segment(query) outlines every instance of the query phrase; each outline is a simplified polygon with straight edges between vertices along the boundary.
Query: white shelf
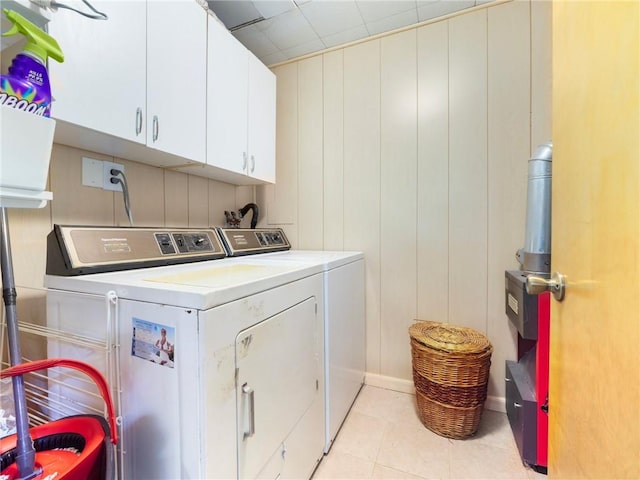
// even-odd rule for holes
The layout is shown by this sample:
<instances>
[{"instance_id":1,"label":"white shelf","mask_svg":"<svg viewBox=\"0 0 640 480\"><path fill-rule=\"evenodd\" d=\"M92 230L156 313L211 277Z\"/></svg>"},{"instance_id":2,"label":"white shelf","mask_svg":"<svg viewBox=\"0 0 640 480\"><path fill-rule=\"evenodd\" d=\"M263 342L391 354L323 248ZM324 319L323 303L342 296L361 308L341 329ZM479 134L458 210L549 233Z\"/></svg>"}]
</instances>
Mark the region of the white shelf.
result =
<instances>
[{"instance_id":1,"label":"white shelf","mask_svg":"<svg viewBox=\"0 0 640 480\"><path fill-rule=\"evenodd\" d=\"M47 202L52 199L52 193L47 191L37 192L26 190L16 189L12 189L0 187L0 207L15 208L41 208L45 206Z\"/></svg>"},{"instance_id":2,"label":"white shelf","mask_svg":"<svg viewBox=\"0 0 640 480\"><path fill-rule=\"evenodd\" d=\"M47 180L55 127L55 121L48 118L42 117L0 105L0 207L29 208L40 208L45 206L47 201L53 197L50 192L45 191Z\"/></svg>"}]
</instances>

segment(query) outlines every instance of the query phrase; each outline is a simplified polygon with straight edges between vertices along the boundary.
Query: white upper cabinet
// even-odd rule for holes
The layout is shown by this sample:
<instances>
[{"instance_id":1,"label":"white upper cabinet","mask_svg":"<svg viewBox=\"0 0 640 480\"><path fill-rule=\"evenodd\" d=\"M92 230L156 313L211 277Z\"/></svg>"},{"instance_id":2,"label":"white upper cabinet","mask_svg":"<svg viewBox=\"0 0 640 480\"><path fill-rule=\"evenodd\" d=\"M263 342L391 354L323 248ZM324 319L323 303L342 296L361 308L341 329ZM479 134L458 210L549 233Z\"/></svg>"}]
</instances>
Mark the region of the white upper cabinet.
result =
<instances>
[{"instance_id":1,"label":"white upper cabinet","mask_svg":"<svg viewBox=\"0 0 640 480\"><path fill-rule=\"evenodd\" d=\"M58 41L65 56L64 64L49 60L48 68L54 100L51 117L124 139L145 143L145 132L143 117L146 107L146 2L108 1L93 1L94 8L108 14L108 20L92 20L66 9L59 9L48 26L49 33ZM75 8L86 11L86 6L80 1L67 2Z\"/></svg>"},{"instance_id":2,"label":"white upper cabinet","mask_svg":"<svg viewBox=\"0 0 640 480\"><path fill-rule=\"evenodd\" d=\"M65 55L65 63L48 62L54 99L52 115L58 122L54 141L66 145L185 172L239 185L275 183L275 75L226 30L216 18L208 14L196 0L96 1L92 5L108 15L108 20L91 20L67 9L60 9L49 24L49 33L59 41ZM71 7L86 11L86 5L79 0L70 0Z\"/></svg>"},{"instance_id":3,"label":"white upper cabinet","mask_svg":"<svg viewBox=\"0 0 640 480\"><path fill-rule=\"evenodd\" d=\"M248 101L248 152L249 156L248 167L248 174L253 177L271 183L275 183L275 138L276 116L276 82L275 75L258 60L253 54L249 52L249 78Z\"/></svg>"},{"instance_id":4,"label":"white upper cabinet","mask_svg":"<svg viewBox=\"0 0 640 480\"><path fill-rule=\"evenodd\" d=\"M189 159L204 163L206 159L206 100L207 14L200 5L193 0L151 1L147 1L147 88L146 143L151 147Z\"/></svg>"},{"instance_id":5,"label":"white upper cabinet","mask_svg":"<svg viewBox=\"0 0 640 480\"><path fill-rule=\"evenodd\" d=\"M225 169L248 177L241 183L252 183L275 182L275 108L276 102L275 75L226 30L215 18L209 18L207 116L207 165Z\"/></svg>"},{"instance_id":6,"label":"white upper cabinet","mask_svg":"<svg viewBox=\"0 0 640 480\"><path fill-rule=\"evenodd\" d=\"M245 47L238 41L214 17L209 17L208 44L207 121L207 163L241 174L246 173L248 159L246 145L247 141L248 77L248 53Z\"/></svg>"},{"instance_id":7,"label":"white upper cabinet","mask_svg":"<svg viewBox=\"0 0 640 480\"><path fill-rule=\"evenodd\" d=\"M56 100L52 109L52 117L71 124L142 144L189 161L204 162L206 158L206 65L207 13L193 0L151 1L97 1L92 4L109 16L107 21L91 20L65 9L59 9L49 27L50 34L58 40L65 55L64 64L49 62L53 94ZM78 9L86 11L86 6L80 2L70 2Z\"/></svg>"}]
</instances>

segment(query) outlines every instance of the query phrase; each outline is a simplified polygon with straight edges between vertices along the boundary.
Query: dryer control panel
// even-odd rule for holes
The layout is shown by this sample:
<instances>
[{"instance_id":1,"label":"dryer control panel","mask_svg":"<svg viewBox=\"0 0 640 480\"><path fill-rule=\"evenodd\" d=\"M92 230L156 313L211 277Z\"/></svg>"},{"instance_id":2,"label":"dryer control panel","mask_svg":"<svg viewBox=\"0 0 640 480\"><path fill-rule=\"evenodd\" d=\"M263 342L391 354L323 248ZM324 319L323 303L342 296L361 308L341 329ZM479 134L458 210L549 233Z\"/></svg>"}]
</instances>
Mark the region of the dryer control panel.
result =
<instances>
[{"instance_id":1,"label":"dryer control panel","mask_svg":"<svg viewBox=\"0 0 640 480\"><path fill-rule=\"evenodd\" d=\"M217 229L228 256L239 256L287 250L292 248L281 228L242 229L228 228L219 228Z\"/></svg>"}]
</instances>

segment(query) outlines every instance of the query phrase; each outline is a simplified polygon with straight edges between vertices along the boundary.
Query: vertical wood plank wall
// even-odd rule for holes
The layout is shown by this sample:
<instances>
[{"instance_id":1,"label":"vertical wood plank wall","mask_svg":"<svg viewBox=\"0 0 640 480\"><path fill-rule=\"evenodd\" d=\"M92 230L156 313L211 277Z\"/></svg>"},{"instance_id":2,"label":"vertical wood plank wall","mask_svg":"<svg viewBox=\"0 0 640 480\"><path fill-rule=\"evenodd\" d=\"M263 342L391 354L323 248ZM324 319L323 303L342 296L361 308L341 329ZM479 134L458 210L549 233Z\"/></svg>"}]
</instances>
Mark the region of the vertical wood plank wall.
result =
<instances>
[{"instance_id":1,"label":"vertical wood plank wall","mask_svg":"<svg viewBox=\"0 0 640 480\"><path fill-rule=\"evenodd\" d=\"M304 249L323 249L323 222L317 220L323 216L323 164L322 160L323 144L323 133L322 59L318 55L298 64L298 79L299 83L298 106L299 121L298 142L298 154L307 161L298 163L298 184L310 189L298 198L298 207L301 214L298 218L298 245Z\"/></svg>"},{"instance_id":2,"label":"vertical wood plank wall","mask_svg":"<svg viewBox=\"0 0 640 480\"><path fill-rule=\"evenodd\" d=\"M534 122L529 120L539 108L547 109L547 105L535 106L531 111L533 83L532 58L522 52L531 48L531 39L536 37L522 26L530 23L530 12L516 3L490 10L488 18L488 64L487 171L488 175L487 192L487 280L487 333L496 347L492 363L493 370L502 374L505 360L516 359L515 333L504 313L504 283L496 279L503 278L505 266L516 265L514 261L514 244L518 248L524 245L523 231L512 225L524 225L523 220L526 207L526 191L528 167L527 160L536 146L551 139L549 130L546 137L537 139L532 135ZM501 387L504 378L494 375L491 380L494 387ZM546 72L550 80L550 68Z\"/></svg>"},{"instance_id":3,"label":"vertical wood plank wall","mask_svg":"<svg viewBox=\"0 0 640 480\"><path fill-rule=\"evenodd\" d=\"M416 319L431 319L472 327L488 335L494 347L489 395L495 399L492 408L504 408L499 399L504 396L504 360L516 358L516 333L504 314L504 269L517 269L514 253L524 242L527 161L537 144L550 140L550 3L519 0L474 11L274 68L278 81L278 106L286 105L285 111L278 110L277 185L257 188L256 197L267 205L263 224L282 225L295 247L363 251L366 256L367 366L368 382L403 389L411 389L411 361L407 327Z\"/></svg>"},{"instance_id":4,"label":"vertical wood plank wall","mask_svg":"<svg viewBox=\"0 0 640 480\"><path fill-rule=\"evenodd\" d=\"M344 169L344 250L362 250L366 257L366 301L367 323L366 327L367 357L367 368L378 372L381 368L381 321L380 304L381 300L380 215L381 196L380 191L380 109L380 40L354 46L344 50ZM332 185L327 185L327 196L332 196Z\"/></svg>"},{"instance_id":5,"label":"vertical wood plank wall","mask_svg":"<svg viewBox=\"0 0 640 480\"><path fill-rule=\"evenodd\" d=\"M398 349L398 345L407 344L407 330L415 317L417 292L417 274L416 270L417 250L417 174L417 57L416 28L402 33L382 38L380 62L381 92L381 191L380 227L381 291L380 307L381 319L391 320L381 322L380 339L381 371L393 372L393 376L408 378L411 374L411 358L409 349Z\"/></svg>"},{"instance_id":6,"label":"vertical wood plank wall","mask_svg":"<svg viewBox=\"0 0 640 480\"><path fill-rule=\"evenodd\" d=\"M487 312L487 160L487 9L453 18L449 22L449 291L452 296L449 305L449 319L451 323L461 324L486 333Z\"/></svg>"},{"instance_id":7,"label":"vertical wood plank wall","mask_svg":"<svg viewBox=\"0 0 640 480\"><path fill-rule=\"evenodd\" d=\"M449 249L449 133L448 107L449 87L448 22L440 22L417 31L418 73L418 168L417 215L417 287L418 291L416 319L440 319L447 322L449 314L449 270L448 265Z\"/></svg>"},{"instance_id":8,"label":"vertical wood plank wall","mask_svg":"<svg viewBox=\"0 0 640 480\"><path fill-rule=\"evenodd\" d=\"M344 55L342 49L323 55L323 185L331 185L331 195L323 195L323 204L324 248L330 250L343 250L344 242L344 213L343 209L344 199L344 124L343 105L344 99L343 70Z\"/></svg>"}]
</instances>

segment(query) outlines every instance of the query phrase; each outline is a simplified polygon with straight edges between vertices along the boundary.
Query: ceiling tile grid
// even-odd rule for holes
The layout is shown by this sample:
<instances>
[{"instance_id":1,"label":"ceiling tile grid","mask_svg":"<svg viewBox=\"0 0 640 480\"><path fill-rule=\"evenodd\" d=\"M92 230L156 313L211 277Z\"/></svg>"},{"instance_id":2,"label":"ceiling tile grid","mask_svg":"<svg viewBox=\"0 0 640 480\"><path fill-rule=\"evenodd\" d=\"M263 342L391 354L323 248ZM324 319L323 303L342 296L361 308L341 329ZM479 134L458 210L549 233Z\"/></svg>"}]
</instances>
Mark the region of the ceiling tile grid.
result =
<instances>
[{"instance_id":1,"label":"ceiling tile grid","mask_svg":"<svg viewBox=\"0 0 640 480\"><path fill-rule=\"evenodd\" d=\"M210 8L241 43L256 55L265 65L270 65L386 32L449 14L494 0L208 0Z\"/></svg>"}]
</instances>

